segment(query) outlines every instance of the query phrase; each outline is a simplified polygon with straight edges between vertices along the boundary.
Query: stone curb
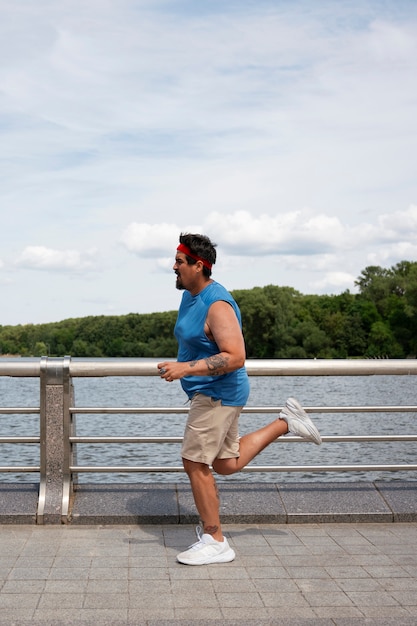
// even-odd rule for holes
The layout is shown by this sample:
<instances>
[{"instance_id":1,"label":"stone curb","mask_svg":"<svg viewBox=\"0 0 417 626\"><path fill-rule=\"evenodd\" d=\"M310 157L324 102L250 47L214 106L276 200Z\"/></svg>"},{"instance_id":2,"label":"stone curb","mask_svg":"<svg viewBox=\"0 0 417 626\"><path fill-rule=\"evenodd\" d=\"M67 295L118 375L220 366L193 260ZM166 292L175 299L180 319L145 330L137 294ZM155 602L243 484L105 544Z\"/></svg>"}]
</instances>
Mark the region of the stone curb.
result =
<instances>
[{"instance_id":1,"label":"stone curb","mask_svg":"<svg viewBox=\"0 0 417 626\"><path fill-rule=\"evenodd\" d=\"M373 482L293 483L247 483L219 484L221 503L221 516L223 523L260 524L367 522L417 522L417 481L377 481ZM136 483L132 484L77 484L68 520L64 520L71 524L194 524L199 522L189 485L173 483ZM34 483L2 483L0 487L0 524L37 524L37 505L39 485Z\"/></svg>"}]
</instances>

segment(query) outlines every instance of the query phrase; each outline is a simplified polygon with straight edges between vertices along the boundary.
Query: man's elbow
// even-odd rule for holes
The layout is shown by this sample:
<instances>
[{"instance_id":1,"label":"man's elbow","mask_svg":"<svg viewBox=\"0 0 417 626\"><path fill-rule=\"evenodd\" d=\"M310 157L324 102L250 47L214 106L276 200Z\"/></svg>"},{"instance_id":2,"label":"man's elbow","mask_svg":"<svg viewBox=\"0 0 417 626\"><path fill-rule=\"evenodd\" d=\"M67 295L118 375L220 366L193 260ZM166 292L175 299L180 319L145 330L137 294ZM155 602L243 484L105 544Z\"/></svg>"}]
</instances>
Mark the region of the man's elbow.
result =
<instances>
[{"instance_id":1,"label":"man's elbow","mask_svg":"<svg viewBox=\"0 0 417 626\"><path fill-rule=\"evenodd\" d=\"M237 357L235 367L236 365L236 369L240 369L240 368L244 367L246 359L246 355L247 354L243 353Z\"/></svg>"}]
</instances>

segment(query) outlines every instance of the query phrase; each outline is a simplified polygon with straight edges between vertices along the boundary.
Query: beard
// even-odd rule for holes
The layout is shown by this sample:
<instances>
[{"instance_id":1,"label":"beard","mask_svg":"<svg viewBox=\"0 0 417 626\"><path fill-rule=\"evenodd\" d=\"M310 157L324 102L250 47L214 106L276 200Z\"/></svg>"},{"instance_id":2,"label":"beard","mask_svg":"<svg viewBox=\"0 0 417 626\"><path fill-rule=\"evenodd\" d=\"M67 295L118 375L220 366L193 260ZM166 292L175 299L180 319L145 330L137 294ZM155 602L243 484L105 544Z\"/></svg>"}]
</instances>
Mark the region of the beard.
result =
<instances>
[{"instance_id":1,"label":"beard","mask_svg":"<svg viewBox=\"0 0 417 626\"><path fill-rule=\"evenodd\" d=\"M176 280L176 289L179 290L184 290L185 288L183 284L179 275L177 275Z\"/></svg>"}]
</instances>

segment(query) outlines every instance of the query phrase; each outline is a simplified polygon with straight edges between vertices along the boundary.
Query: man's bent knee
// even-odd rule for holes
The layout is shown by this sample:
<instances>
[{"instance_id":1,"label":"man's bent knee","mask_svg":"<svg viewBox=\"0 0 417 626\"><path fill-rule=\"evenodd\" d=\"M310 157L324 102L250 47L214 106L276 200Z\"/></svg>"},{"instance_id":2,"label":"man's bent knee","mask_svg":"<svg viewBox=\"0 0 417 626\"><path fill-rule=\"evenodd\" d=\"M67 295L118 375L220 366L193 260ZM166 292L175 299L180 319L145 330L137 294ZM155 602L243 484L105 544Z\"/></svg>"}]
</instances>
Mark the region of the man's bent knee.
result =
<instances>
[{"instance_id":1,"label":"man's bent knee","mask_svg":"<svg viewBox=\"0 0 417 626\"><path fill-rule=\"evenodd\" d=\"M226 459L215 459L213 463L213 468L216 473L220 475L230 475L235 473L240 470L237 466L238 460L237 458L230 458Z\"/></svg>"}]
</instances>

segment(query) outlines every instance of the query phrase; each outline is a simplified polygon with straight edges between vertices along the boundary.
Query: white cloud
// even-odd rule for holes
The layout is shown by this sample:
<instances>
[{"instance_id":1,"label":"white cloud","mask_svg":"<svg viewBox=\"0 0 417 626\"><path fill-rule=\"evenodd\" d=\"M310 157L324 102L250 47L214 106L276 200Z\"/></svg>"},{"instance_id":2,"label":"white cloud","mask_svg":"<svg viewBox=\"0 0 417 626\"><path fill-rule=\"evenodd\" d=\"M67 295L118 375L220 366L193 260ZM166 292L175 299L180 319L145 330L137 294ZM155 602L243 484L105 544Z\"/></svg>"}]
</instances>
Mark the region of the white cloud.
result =
<instances>
[{"instance_id":1,"label":"white cloud","mask_svg":"<svg viewBox=\"0 0 417 626\"><path fill-rule=\"evenodd\" d=\"M159 256L174 248L174 246L178 240L178 236L180 228L174 224L166 224L168 223L156 224L138 223L134 222L129 225L123 233L121 237L121 243L125 245L128 250L142 256L147 256L154 257Z\"/></svg>"},{"instance_id":2,"label":"white cloud","mask_svg":"<svg viewBox=\"0 0 417 626\"><path fill-rule=\"evenodd\" d=\"M322 258L326 255L332 254L332 263L337 262L336 252L359 251L365 246L377 246L383 241L387 247L389 242L397 242L389 247L392 251L412 253L417 245L417 206L411 206L408 210L380 215L374 223L364 222L352 226L336 217L308 209L272 215L253 216L249 211L239 211L232 213L213 212L206 216L201 227L196 227L190 232L205 232L228 255L244 257L248 255L265 256L286 256L290 255L305 256L318 255ZM174 224L161 224L131 223L122 235L121 241L128 250L142 256L158 257L172 251L177 243L180 227ZM409 241L402 241L403 236L408 237Z\"/></svg>"},{"instance_id":3,"label":"white cloud","mask_svg":"<svg viewBox=\"0 0 417 626\"><path fill-rule=\"evenodd\" d=\"M398 67L398 63L407 62L417 53L417 43L412 29L406 24L400 24L390 23L385 20L377 19L371 23L368 43L370 52L374 57L376 61L385 65L388 63Z\"/></svg>"},{"instance_id":4,"label":"white cloud","mask_svg":"<svg viewBox=\"0 0 417 626\"><path fill-rule=\"evenodd\" d=\"M22 268L35 270L75 272L88 271L96 268L96 251L92 250L82 253L76 250L58 250L47 248L43 246L28 246L22 252L15 262L16 266Z\"/></svg>"},{"instance_id":5,"label":"white cloud","mask_svg":"<svg viewBox=\"0 0 417 626\"><path fill-rule=\"evenodd\" d=\"M356 276L345 272L331 272L331 271L324 274L324 275L320 280L312 282L312 286L321 291L329 291L329 289L336 292L346 289L352 290Z\"/></svg>"},{"instance_id":6,"label":"white cloud","mask_svg":"<svg viewBox=\"0 0 417 626\"><path fill-rule=\"evenodd\" d=\"M382 246L369 253L367 256L368 265L377 265L385 267L391 266L403 260L415 261L417 258L417 240L414 244L410 242L399 242Z\"/></svg>"},{"instance_id":7,"label":"white cloud","mask_svg":"<svg viewBox=\"0 0 417 626\"><path fill-rule=\"evenodd\" d=\"M391 214L385 214L380 217L378 221L378 226L382 234L384 234L385 238L397 241L402 237L413 239L417 242L417 204L415 205L411 205L407 210L394 212Z\"/></svg>"},{"instance_id":8,"label":"white cloud","mask_svg":"<svg viewBox=\"0 0 417 626\"><path fill-rule=\"evenodd\" d=\"M340 238L344 229L337 218L319 214L314 215L312 211L308 209L298 211L283 213L273 216L265 214L255 217L246 211L240 211L227 215L216 213L209 215L204 223L205 230L213 234L214 239L223 244L230 253L264 255L312 254L332 249Z\"/></svg>"}]
</instances>

